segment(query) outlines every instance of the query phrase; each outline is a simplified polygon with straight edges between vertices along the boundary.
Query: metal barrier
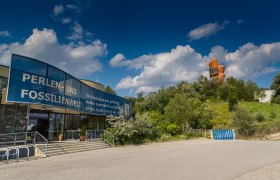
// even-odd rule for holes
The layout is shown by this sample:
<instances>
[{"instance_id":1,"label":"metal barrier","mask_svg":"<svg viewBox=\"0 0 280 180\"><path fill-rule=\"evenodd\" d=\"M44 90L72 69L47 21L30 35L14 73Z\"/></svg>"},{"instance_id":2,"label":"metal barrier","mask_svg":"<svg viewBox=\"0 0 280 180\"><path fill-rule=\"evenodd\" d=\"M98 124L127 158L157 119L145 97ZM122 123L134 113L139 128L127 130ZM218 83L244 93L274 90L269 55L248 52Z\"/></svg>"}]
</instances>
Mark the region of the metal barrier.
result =
<instances>
[{"instance_id":1,"label":"metal barrier","mask_svg":"<svg viewBox=\"0 0 280 180\"><path fill-rule=\"evenodd\" d=\"M106 143L111 145L112 146L116 145L115 144L115 139L114 135L106 130L86 130L86 141L93 141L102 140Z\"/></svg>"},{"instance_id":2,"label":"metal barrier","mask_svg":"<svg viewBox=\"0 0 280 180\"><path fill-rule=\"evenodd\" d=\"M24 132L20 133L14 133L4 134L0 134L0 147L4 147L15 146L29 144L33 144L34 138L34 136L35 132Z\"/></svg>"},{"instance_id":3,"label":"metal barrier","mask_svg":"<svg viewBox=\"0 0 280 180\"><path fill-rule=\"evenodd\" d=\"M1 156L3 161L4 160L3 157L6 157L6 164L10 163L9 162L10 156L13 156L13 159L16 157L17 162L19 162L19 154L20 152L18 147L10 147L8 148L2 148L1 147L0 152L5 152L5 154L1 155L3 154L0 154L0 158Z\"/></svg>"},{"instance_id":4,"label":"metal barrier","mask_svg":"<svg viewBox=\"0 0 280 180\"><path fill-rule=\"evenodd\" d=\"M48 146L48 141L44 136L39 133L40 132L35 131L34 134L33 145L39 147L39 148L42 152L43 153L47 156Z\"/></svg>"},{"instance_id":5,"label":"metal barrier","mask_svg":"<svg viewBox=\"0 0 280 180\"><path fill-rule=\"evenodd\" d=\"M18 147L14 147L12 148L8 148L9 151L9 155L7 161L8 164L9 156L13 155L11 156L14 156L13 159L15 158L15 155L18 162L19 160L19 148ZM12 152L11 154L10 152L11 150Z\"/></svg>"},{"instance_id":6,"label":"metal barrier","mask_svg":"<svg viewBox=\"0 0 280 180\"><path fill-rule=\"evenodd\" d=\"M30 153L29 147L27 146L21 146L19 147L18 148L18 149L22 149L22 148L27 150L27 155L26 153L27 161L29 161Z\"/></svg>"},{"instance_id":7,"label":"metal barrier","mask_svg":"<svg viewBox=\"0 0 280 180\"><path fill-rule=\"evenodd\" d=\"M8 163L9 157L9 150L6 148L2 148L1 147L0 152L5 152L5 154L1 155L0 153L0 158L1 156L3 161L3 157L6 157L6 163Z\"/></svg>"},{"instance_id":8,"label":"metal barrier","mask_svg":"<svg viewBox=\"0 0 280 180\"><path fill-rule=\"evenodd\" d=\"M223 130L212 130L211 137L211 139L218 140L234 140L235 138L235 134L233 130L231 129L227 129Z\"/></svg>"},{"instance_id":9,"label":"metal barrier","mask_svg":"<svg viewBox=\"0 0 280 180\"><path fill-rule=\"evenodd\" d=\"M0 157L2 157L6 156L8 161L11 155L17 156L17 160L19 157L20 152L19 149L22 148L26 148L27 150L27 159L29 160L30 153L29 148L30 147L34 147L39 146L40 149L47 157L48 140L38 132L35 131L31 132L12 133L6 134L0 134L0 148L2 148L2 153L4 148L5 151L8 150L8 152L5 152L5 155L0 155ZM16 151L12 153L9 152L12 151Z\"/></svg>"},{"instance_id":10,"label":"metal barrier","mask_svg":"<svg viewBox=\"0 0 280 180\"><path fill-rule=\"evenodd\" d=\"M100 137L101 139L104 133L104 130L86 130L86 140L89 141L100 140Z\"/></svg>"}]
</instances>

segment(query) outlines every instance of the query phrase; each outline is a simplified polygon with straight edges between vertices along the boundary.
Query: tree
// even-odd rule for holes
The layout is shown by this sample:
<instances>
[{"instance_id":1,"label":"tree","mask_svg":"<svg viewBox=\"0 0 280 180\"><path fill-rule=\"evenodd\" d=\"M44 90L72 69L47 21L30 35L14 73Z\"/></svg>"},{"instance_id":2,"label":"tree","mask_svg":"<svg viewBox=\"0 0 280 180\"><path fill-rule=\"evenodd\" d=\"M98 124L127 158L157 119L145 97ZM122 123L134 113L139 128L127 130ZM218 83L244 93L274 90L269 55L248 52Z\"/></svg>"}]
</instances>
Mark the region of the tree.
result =
<instances>
[{"instance_id":1,"label":"tree","mask_svg":"<svg viewBox=\"0 0 280 180\"><path fill-rule=\"evenodd\" d=\"M257 98L255 97L258 97L261 92L260 88L256 85L257 84L250 80L245 83L246 97L244 97L244 100L249 101L253 101Z\"/></svg>"},{"instance_id":2,"label":"tree","mask_svg":"<svg viewBox=\"0 0 280 180\"><path fill-rule=\"evenodd\" d=\"M161 135L166 133L167 131L167 127L169 123L164 119L164 117L161 112L157 111L149 111L148 114L148 122L152 124L152 134L153 138L156 138L161 136Z\"/></svg>"},{"instance_id":3,"label":"tree","mask_svg":"<svg viewBox=\"0 0 280 180\"><path fill-rule=\"evenodd\" d=\"M271 87L271 89L275 90L275 96L276 96L280 95L280 73L276 75L273 80Z\"/></svg>"},{"instance_id":4,"label":"tree","mask_svg":"<svg viewBox=\"0 0 280 180\"><path fill-rule=\"evenodd\" d=\"M165 109L165 119L171 123L174 123L180 126L182 130L186 130L187 128L191 128L195 129L202 128L204 129L209 127L210 125L210 120L211 118L209 110L205 107L204 103L197 98L188 98L186 94L181 93L177 93L175 97L171 99Z\"/></svg>"},{"instance_id":5,"label":"tree","mask_svg":"<svg viewBox=\"0 0 280 180\"><path fill-rule=\"evenodd\" d=\"M105 89L106 92L114 95L117 95L115 91L109 86L106 86Z\"/></svg>"},{"instance_id":6,"label":"tree","mask_svg":"<svg viewBox=\"0 0 280 180\"><path fill-rule=\"evenodd\" d=\"M272 103L280 104L280 73L278 74L274 77L270 88L274 90L275 90L275 92L271 100Z\"/></svg>"},{"instance_id":7,"label":"tree","mask_svg":"<svg viewBox=\"0 0 280 180\"><path fill-rule=\"evenodd\" d=\"M273 80L271 87L271 89L275 90L275 92L272 98L272 101L271 102L275 103L280 104L280 73L276 75Z\"/></svg>"},{"instance_id":8,"label":"tree","mask_svg":"<svg viewBox=\"0 0 280 180\"><path fill-rule=\"evenodd\" d=\"M229 111L234 111L236 106L238 102L238 100L236 96L235 95L231 95L228 97L228 101Z\"/></svg>"},{"instance_id":9,"label":"tree","mask_svg":"<svg viewBox=\"0 0 280 180\"><path fill-rule=\"evenodd\" d=\"M227 78L226 82L217 88L217 97L223 100L227 100L230 101L230 98L235 97L237 98L237 100L251 101L255 101L256 98L261 92L260 88L253 82L249 80L250 81L245 82L242 80L238 80L232 77L228 77L230 78Z\"/></svg>"},{"instance_id":10,"label":"tree","mask_svg":"<svg viewBox=\"0 0 280 180\"><path fill-rule=\"evenodd\" d=\"M171 123L174 123L178 125L182 128L182 130L187 128L189 126L187 120L189 115L188 114L190 109L189 108L187 105L188 104L188 100L186 94L182 93L177 93L174 98L170 99L169 103L168 104L165 108L165 119Z\"/></svg>"},{"instance_id":11,"label":"tree","mask_svg":"<svg viewBox=\"0 0 280 180\"><path fill-rule=\"evenodd\" d=\"M230 92L229 90L229 86L225 83L224 84L220 86L217 90L217 96L219 97L216 97L223 100L227 100L229 96Z\"/></svg>"}]
</instances>

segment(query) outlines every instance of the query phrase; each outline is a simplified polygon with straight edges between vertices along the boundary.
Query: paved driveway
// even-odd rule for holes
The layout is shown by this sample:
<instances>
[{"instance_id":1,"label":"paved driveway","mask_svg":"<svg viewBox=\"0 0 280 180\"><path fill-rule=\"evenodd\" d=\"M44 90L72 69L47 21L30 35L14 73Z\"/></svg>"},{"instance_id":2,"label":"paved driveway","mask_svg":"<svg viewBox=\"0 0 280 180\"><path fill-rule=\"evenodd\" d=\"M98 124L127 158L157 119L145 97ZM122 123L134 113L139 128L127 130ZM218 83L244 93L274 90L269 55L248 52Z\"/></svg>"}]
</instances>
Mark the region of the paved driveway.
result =
<instances>
[{"instance_id":1,"label":"paved driveway","mask_svg":"<svg viewBox=\"0 0 280 180\"><path fill-rule=\"evenodd\" d=\"M191 140L186 141L163 143L157 143L146 145L121 147L91 151L53 157L25 162L13 163L6 165L0 165L0 180L18 179L35 180L39 179L52 180L85 180L143 180L178 180L176 179L189 180L205 180L209 179L218 180L222 180L233 179L241 175L280 161L280 142L266 141L223 141L201 140Z\"/></svg>"}]
</instances>

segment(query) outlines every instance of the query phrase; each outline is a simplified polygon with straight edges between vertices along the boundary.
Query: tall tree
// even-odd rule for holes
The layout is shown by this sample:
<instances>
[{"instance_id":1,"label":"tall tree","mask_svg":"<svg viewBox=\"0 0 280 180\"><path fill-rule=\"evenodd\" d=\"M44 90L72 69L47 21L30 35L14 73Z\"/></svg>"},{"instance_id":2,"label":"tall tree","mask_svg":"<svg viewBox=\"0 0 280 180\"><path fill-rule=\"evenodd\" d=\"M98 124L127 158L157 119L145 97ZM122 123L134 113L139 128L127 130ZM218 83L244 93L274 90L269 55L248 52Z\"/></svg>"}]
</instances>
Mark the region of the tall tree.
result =
<instances>
[{"instance_id":1,"label":"tall tree","mask_svg":"<svg viewBox=\"0 0 280 180\"><path fill-rule=\"evenodd\" d=\"M271 87L271 89L275 90L275 96L276 96L280 95L280 73L276 75L273 80Z\"/></svg>"},{"instance_id":2,"label":"tall tree","mask_svg":"<svg viewBox=\"0 0 280 180\"><path fill-rule=\"evenodd\" d=\"M272 98L271 102L275 103L280 104L280 73L276 75L273 80L271 87L271 89L275 90L275 92Z\"/></svg>"}]
</instances>

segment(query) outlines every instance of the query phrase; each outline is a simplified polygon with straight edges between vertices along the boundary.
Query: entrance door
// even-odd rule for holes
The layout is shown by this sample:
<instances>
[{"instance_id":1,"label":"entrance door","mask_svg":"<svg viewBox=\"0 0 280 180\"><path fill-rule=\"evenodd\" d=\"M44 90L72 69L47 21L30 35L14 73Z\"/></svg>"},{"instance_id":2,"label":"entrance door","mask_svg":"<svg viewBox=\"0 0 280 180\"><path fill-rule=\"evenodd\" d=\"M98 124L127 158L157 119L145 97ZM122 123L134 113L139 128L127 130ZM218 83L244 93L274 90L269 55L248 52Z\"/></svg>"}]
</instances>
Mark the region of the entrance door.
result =
<instances>
[{"instance_id":1,"label":"entrance door","mask_svg":"<svg viewBox=\"0 0 280 180\"><path fill-rule=\"evenodd\" d=\"M37 131L41 134L46 138L48 139L48 134L49 124L49 120L47 119L38 119L37 124Z\"/></svg>"}]
</instances>

